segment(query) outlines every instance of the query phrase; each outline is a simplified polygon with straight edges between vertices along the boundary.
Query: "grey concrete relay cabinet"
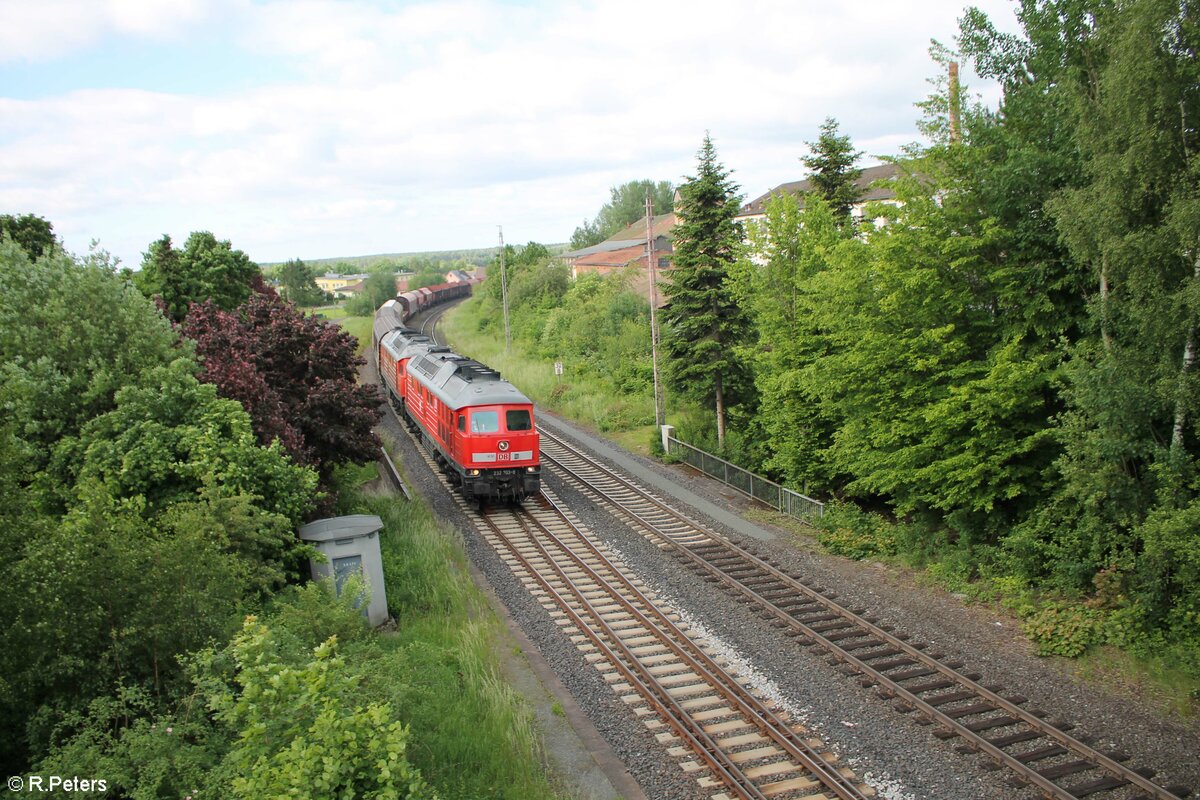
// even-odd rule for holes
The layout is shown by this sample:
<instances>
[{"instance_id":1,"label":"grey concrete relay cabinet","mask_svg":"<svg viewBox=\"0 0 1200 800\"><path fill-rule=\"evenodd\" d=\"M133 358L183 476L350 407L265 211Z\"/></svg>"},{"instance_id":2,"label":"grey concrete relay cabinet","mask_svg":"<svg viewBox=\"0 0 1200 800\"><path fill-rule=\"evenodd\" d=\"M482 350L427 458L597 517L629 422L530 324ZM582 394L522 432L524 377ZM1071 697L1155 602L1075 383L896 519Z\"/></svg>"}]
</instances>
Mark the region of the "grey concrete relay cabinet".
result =
<instances>
[{"instance_id":1,"label":"grey concrete relay cabinet","mask_svg":"<svg viewBox=\"0 0 1200 800\"><path fill-rule=\"evenodd\" d=\"M364 612L371 624L376 626L388 621L385 585L378 532L384 527L380 517L373 515L351 515L314 521L301 527L298 533L301 539L314 544L327 559L324 563L314 559L310 562L313 579L333 578L339 595L348 576L361 574L370 588L370 601Z\"/></svg>"}]
</instances>

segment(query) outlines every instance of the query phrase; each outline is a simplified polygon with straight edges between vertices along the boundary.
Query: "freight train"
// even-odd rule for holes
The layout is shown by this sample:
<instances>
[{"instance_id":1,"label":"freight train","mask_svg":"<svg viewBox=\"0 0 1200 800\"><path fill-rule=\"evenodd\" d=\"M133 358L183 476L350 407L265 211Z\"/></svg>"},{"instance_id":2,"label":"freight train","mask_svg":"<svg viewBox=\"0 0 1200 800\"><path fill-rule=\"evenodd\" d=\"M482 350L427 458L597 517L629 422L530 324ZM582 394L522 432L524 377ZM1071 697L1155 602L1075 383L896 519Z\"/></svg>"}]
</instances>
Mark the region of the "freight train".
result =
<instances>
[{"instance_id":1,"label":"freight train","mask_svg":"<svg viewBox=\"0 0 1200 800\"><path fill-rule=\"evenodd\" d=\"M495 370L454 352L406 325L414 314L440 302L469 293L469 284L447 284L421 295L409 292L385 303L376 313L374 328L375 349L381 377L391 402L409 426L416 431L435 460L466 498L479 502L481 506L491 502L517 503L540 492L540 439L535 427L533 403Z\"/></svg>"}]
</instances>

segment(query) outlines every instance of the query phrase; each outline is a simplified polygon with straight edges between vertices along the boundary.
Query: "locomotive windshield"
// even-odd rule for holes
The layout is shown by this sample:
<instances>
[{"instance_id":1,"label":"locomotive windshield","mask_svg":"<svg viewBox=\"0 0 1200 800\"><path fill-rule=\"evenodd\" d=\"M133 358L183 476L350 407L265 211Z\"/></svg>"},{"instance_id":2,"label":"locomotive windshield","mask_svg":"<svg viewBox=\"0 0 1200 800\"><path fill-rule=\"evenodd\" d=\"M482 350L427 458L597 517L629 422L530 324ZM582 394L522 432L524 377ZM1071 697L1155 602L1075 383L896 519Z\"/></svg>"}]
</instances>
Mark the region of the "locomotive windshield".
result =
<instances>
[{"instance_id":1,"label":"locomotive windshield","mask_svg":"<svg viewBox=\"0 0 1200 800\"><path fill-rule=\"evenodd\" d=\"M499 415L497 411L474 411L471 415L471 431L474 433L494 433L499 432Z\"/></svg>"},{"instance_id":2,"label":"locomotive windshield","mask_svg":"<svg viewBox=\"0 0 1200 800\"><path fill-rule=\"evenodd\" d=\"M508 431L526 431L531 429L531 419L529 411L524 409L506 410L506 423Z\"/></svg>"}]
</instances>

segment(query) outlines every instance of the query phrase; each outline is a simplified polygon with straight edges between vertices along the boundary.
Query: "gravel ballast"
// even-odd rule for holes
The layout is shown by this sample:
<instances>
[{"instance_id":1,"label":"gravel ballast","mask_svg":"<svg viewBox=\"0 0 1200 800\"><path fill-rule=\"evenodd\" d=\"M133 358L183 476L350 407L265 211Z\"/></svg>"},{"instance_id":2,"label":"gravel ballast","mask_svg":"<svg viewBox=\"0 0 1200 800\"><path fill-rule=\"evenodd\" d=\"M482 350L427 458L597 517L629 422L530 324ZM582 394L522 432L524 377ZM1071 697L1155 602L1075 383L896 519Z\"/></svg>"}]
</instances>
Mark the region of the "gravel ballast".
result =
<instances>
[{"instance_id":1,"label":"gravel ballast","mask_svg":"<svg viewBox=\"0 0 1200 800\"><path fill-rule=\"evenodd\" d=\"M732 490L680 466L666 466L628 454L543 411L539 418L617 468L633 463L641 474L653 473L653 489L667 496L699 496L719 507L719 521L676 500L678 508L720 534L749 543L810 583L836 590L840 604L866 607L872 614L982 674L982 683L999 685L1030 698L1030 704L1077 725L1072 735L1091 734L1099 745L1130 753L1130 765L1158 770L1156 781L1200 788L1200 730L1196 724L1159 718L1135 699L1083 682L1055 661L1036 658L1012 620L982 606L968 606L940 590L919 586L898 570L869 562L854 562L797 548L786 531L746 521L739 515L751 504ZM702 630L729 661L752 676L753 685L779 702L885 798L939 799L1030 798L1031 791L1009 785L1007 772L984 770L984 759L956 753L954 740L945 742L826 662L818 648L802 648L741 603L714 589L603 508L544 469L544 481L597 537L607 543L657 594L670 602L692 626ZM411 440L392 419L385 424L413 488L429 502L436 515L462 532L470 557L522 629L649 798L707 797L618 697L473 528L452 497L420 459Z\"/></svg>"}]
</instances>

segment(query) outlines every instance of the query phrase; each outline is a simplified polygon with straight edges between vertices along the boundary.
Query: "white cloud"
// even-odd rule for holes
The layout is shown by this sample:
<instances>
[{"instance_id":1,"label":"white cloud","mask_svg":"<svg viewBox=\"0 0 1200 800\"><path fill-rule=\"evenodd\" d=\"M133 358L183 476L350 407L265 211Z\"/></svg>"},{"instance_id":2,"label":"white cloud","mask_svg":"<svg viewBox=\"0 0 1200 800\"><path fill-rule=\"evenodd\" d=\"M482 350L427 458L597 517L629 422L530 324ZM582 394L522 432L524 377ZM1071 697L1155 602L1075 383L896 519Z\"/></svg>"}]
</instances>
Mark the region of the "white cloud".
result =
<instances>
[{"instance_id":1,"label":"white cloud","mask_svg":"<svg viewBox=\"0 0 1200 800\"><path fill-rule=\"evenodd\" d=\"M174 38L206 16L217 3L212 0L32 0L0 0L0 61L46 61L92 45L105 38L129 36L157 40Z\"/></svg>"},{"instance_id":2,"label":"white cloud","mask_svg":"<svg viewBox=\"0 0 1200 800\"><path fill-rule=\"evenodd\" d=\"M310 0L250 4L237 0L180 0L148 6L132 0L69 4L54 0L17 13L3 6L0 40L24 41L28 58L45 56L68 39L102 48L121 47L122 37L180 38L188 25L217 14L245 49L287 62L303 80L198 95L111 88L82 90L31 100L0 99L0 208L44 214L77 250L95 235L130 262L163 231L183 239L191 229L209 228L259 259L491 245L498 222L513 230L513 241L562 241L607 198L608 187L635 178L679 180L691 172L704 130L711 130L720 155L750 198L801 173L799 160L824 117L836 116L859 147L873 155L891 153L916 137L914 103L929 92L924 79L934 71L925 51L931 34L950 41L961 6L948 0L913 6L892 3L656 2L633 0L514 7L480 0L402 6ZM990 0L995 17L1012 16L1005 0Z\"/></svg>"}]
</instances>

